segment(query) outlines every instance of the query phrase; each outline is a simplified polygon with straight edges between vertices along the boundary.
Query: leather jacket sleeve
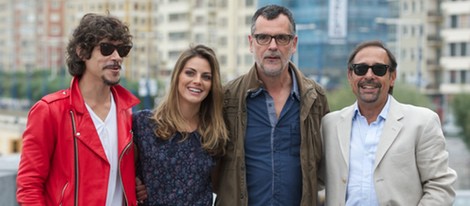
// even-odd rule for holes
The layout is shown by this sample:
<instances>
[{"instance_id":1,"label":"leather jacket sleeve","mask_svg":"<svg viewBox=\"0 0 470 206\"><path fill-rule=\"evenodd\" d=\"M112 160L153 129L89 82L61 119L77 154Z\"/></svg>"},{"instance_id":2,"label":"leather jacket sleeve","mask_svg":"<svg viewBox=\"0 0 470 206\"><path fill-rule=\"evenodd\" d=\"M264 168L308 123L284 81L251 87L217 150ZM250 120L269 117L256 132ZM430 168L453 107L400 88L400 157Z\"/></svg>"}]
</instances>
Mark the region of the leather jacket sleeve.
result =
<instances>
[{"instance_id":1,"label":"leather jacket sleeve","mask_svg":"<svg viewBox=\"0 0 470 206\"><path fill-rule=\"evenodd\" d=\"M23 146L17 179L17 199L20 205L45 205L45 199L44 195L45 183L49 173L51 159L54 149L55 141L54 128L55 124L48 122L49 110L49 105L43 101L38 101L32 108L28 116L28 120L26 128L23 135Z\"/></svg>"}]
</instances>

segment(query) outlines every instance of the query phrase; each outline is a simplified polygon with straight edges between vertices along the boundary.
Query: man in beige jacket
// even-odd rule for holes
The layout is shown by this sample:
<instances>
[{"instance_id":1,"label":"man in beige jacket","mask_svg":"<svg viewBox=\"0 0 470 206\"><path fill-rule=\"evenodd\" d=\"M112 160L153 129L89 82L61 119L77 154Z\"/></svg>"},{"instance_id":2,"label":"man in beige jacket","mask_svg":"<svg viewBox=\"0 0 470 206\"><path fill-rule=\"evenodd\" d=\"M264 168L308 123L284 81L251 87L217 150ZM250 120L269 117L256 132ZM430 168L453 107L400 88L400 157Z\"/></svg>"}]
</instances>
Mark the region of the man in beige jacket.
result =
<instances>
[{"instance_id":1,"label":"man in beige jacket","mask_svg":"<svg viewBox=\"0 0 470 206\"><path fill-rule=\"evenodd\" d=\"M438 114L428 109L400 103L391 96L397 73L396 69L397 63L394 56L381 42L375 41L361 43L352 53L348 62L348 80L357 100L354 104L341 110L327 114L322 120L322 132L324 143L324 155L323 164L326 189L326 205L402 205L451 206L455 195L452 185L456 180L456 173L448 165L448 155L445 138L442 131Z\"/></svg>"}]
</instances>

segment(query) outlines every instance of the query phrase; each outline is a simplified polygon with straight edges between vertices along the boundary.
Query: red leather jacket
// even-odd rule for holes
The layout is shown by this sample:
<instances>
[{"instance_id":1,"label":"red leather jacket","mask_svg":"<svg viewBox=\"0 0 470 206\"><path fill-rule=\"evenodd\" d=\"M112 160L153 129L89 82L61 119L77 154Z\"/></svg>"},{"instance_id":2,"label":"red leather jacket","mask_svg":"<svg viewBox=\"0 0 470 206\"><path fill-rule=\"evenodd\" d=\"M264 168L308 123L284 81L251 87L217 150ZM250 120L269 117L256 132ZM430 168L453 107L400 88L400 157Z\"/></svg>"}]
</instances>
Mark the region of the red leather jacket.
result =
<instances>
[{"instance_id":1,"label":"red leather jacket","mask_svg":"<svg viewBox=\"0 0 470 206\"><path fill-rule=\"evenodd\" d=\"M29 114L26 129L23 135L23 146L17 179L17 199L20 205L105 205L110 167L93 122L86 108L78 86L78 78L74 78L69 89L56 92L45 96L32 107ZM116 105L118 136L119 171L124 189L124 202L128 205L136 205L134 158L134 149L131 130L132 126L132 106L138 104L139 100L123 87L118 85L111 88Z\"/></svg>"}]
</instances>

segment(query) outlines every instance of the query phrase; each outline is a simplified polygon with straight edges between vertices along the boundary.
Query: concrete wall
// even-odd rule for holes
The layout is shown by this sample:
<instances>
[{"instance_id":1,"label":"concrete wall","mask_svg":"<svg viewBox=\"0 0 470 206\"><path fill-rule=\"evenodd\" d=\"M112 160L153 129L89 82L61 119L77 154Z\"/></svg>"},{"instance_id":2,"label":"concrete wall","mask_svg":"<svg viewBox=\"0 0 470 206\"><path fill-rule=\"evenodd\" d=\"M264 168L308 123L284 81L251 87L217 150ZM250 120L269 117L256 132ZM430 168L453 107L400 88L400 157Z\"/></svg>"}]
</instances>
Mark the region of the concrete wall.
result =
<instances>
[{"instance_id":1,"label":"concrete wall","mask_svg":"<svg viewBox=\"0 0 470 206\"><path fill-rule=\"evenodd\" d=\"M16 200L16 179L18 167L19 159L19 153L14 155L0 155L0 206L17 206L18 204Z\"/></svg>"},{"instance_id":2,"label":"concrete wall","mask_svg":"<svg viewBox=\"0 0 470 206\"><path fill-rule=\"evenodd\" d=\"M0 194L0 206L16 206L18 205L16 199L16 172L9 172L1 171L0 174L0 192L1 190Z\"/></svg>"}]
</instances>

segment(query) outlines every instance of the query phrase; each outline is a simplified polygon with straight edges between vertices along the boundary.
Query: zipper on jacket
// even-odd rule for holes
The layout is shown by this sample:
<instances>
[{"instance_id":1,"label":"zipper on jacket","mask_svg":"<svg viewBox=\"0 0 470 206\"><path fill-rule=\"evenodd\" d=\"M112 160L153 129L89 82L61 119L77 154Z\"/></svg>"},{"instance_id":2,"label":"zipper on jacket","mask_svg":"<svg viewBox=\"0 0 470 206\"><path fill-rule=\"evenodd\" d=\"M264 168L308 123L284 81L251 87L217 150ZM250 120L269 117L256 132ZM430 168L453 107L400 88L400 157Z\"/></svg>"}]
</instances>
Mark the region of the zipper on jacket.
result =
<instances>
[{"instance_id":1,"label":"zipper on jacket","mask_svg":"<svg viewBox=\"0 0 470 206\"><path fill-rule=\"evenodd\" d=\"M73 111L71 110L70 109L70 113L72 124L73 136L72 134L74 145L74 167L75 179L75 188L74 194L75 198L74 203L75 206L78 206L78 198L79 180L78 173L79 175L78 160L78 146L76 134L76 124Z\"/></svg>"},{"instance_id":2,"label":"zipper on jacket","mask_svg":"<svg viewBox=\"0 0 470 206\"><path fill-rule=\"evenodd\" d=\"M126 193L122 176L121 167L121 163L123 156L131 146L133 141L132 139L133 137L133 133L131 129L130 133L132 136L131 140L126 146L121 154L119 158L118 167L119 175L121 180L121 184L123 191L123 195L127 206L128 205L129 205L128 199Z\"/></svg>"}]
</instances>

